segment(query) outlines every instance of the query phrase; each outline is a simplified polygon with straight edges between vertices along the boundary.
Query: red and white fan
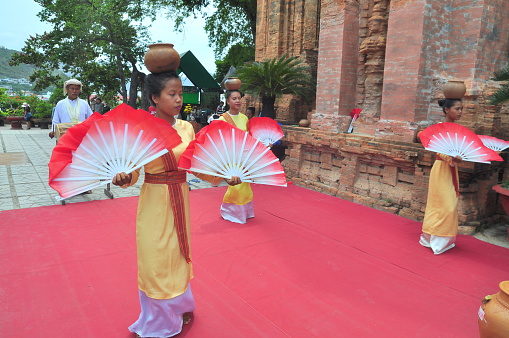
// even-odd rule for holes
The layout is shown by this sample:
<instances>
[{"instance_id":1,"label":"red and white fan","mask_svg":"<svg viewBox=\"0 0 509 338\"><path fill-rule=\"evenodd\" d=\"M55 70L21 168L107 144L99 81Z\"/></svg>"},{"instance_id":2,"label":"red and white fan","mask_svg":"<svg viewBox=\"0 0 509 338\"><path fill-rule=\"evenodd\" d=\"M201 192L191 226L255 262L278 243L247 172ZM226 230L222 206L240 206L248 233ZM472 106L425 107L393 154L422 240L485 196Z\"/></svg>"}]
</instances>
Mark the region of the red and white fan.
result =
<instances>
[{"instance_id":1,"label":"red and white fan","mask_svg":"<svg viewBox=\"0 0 509 338\"><path fill-rule=\"evenodd\" d=\"M179 162L179 167L188 171L201 173L229 179L233 176L238 176L243 182L281 186L287 186L285 173L279 161L271 151L258 140L247 133L223 121L216 120L199 132L196 139L190 143L187 149L181 156Z\"/></svg>"},{"instance_id":2,"label":"red and white fan","mask_svg":"<svg viewBox=\"0 0 509 338\"><path fill-rule=\"evenodd\" d=\"M266 146L268 146L275 143L283 137L285 137L281 127L278 122L271 118L267 117L253 117L248 121L247 126L250 135L257 139L261 142Z\"/></svg>"},{"instance_id":3,"label":"red and white fan","mask_svg":"<svg viewBox=\"0 0 509 338\"><path fill-rule=\"evenodd\" d=\"M419 135L421 142L426 149L432 151L455 157L460 156L464 161L468 161L484 163L490 163L490 161L504 161L495 151L484 146L479 137L472 131L465 127L455 123L444 122L433 125L423 130Z\"/></svg>"},{"instance_id":4,"label":"red and white fan","mask_svg":"<svg viewBox=\"0 0 509 338\"><path fill-rule=\"evenodd\" d=\"M94 114L91 118L69 129L60 139L54 149L49 164L50 173L49 178L49 185L60 194L55 199L62 200L112 182L114 176L121 172L130 173L166 153L171 149L181 143L181 138L171 125L143 110L136 110L125 104L123 104L103 116Z\"/></svg>"},{"instance_id":5,"label":"red and white fan","mask_svg":"<svg viewBox=\"0 0 509 338\"><path fill-rule=\"evenodd\" d=\"M509 148L509 142L507 141L490 136L484 135L478 135L478 136L486 147L491 149L497 152L500 152L508 148Z\"/></svg>"}]
</instances>

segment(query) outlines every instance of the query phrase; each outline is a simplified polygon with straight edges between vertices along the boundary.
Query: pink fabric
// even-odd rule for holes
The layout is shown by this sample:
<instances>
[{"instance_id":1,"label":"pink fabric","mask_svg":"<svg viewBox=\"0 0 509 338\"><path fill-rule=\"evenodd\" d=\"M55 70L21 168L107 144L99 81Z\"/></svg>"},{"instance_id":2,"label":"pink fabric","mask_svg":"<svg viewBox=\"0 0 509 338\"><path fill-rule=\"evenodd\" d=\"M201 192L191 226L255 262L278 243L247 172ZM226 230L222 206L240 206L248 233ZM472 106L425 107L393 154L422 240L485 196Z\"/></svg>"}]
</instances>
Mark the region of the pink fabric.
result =
<instances>
[{"instance_id":1,"label":"pink fabric","mask_svg":"<svg viewBox=\"0 0 509 338\"><path fill-rule=\"evenodd\" d=\"M254 209L252 201L244 205L240 205L229 203L222 203L220 210L221 216L226 220L237 223L245 224L248 218L254 218Z\"/></svg>"},{"instance_id":2,"label":"pink fabric","mask_svg":"<svg viewBox=\"0 0 509 338\"><path fill-rule=\"evenodd\" d=\"M141 309L141 313L137 321L129 327L130 331L137 334L141 337L171 337L181 332L183 323L183 313L192 312L195 310L195 303L190 284L187 289L183 294L171 299L153 299L147 296L143 291L139 290L139 294Z\"/></svg>"}]
</instances>

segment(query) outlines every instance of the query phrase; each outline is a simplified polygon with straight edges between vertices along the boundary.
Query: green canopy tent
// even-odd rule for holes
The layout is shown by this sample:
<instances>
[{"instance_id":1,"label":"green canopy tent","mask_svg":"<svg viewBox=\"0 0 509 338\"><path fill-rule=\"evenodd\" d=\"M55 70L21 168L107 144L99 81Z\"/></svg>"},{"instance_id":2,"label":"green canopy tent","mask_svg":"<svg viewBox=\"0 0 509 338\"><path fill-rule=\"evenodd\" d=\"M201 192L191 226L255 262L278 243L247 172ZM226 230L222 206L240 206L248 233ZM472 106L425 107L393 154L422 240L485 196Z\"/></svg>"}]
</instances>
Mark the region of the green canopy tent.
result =
<instances>
[{"instance_id":1,"label":"green canopy tent","mask_svg":"<svg viewBox=\"0 0 509 338\"><path fill-rule=\"evenodd\" d=\"M201 104L206 106L208 104L202 99L200 103L200 93L211 93L212 97L217 97L222 90L220 86L194 55L191 51L187 51L187 52L180 54L180 64L177 73L184 73L196 88L188 87L184 88L183 96L184 104Z\"/></svg>"}]
</instances>

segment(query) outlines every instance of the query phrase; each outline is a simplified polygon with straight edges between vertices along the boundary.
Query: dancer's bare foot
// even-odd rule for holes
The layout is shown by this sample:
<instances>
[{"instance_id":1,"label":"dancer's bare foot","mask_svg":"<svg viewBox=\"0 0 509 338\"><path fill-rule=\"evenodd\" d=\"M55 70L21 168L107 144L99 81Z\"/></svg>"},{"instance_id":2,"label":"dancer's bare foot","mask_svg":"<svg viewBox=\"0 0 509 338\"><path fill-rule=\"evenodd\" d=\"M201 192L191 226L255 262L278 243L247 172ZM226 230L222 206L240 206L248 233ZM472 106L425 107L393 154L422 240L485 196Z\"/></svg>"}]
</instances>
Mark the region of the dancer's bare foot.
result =
<instances>
[{"instance_id":1,"label":"dancer's bare foot","mask_svg":"<svg viewBox=\"0 0 509 338\"><path fill-rule=\"evenodd\" d=\"M187 312L189 313L184 313L183 316L183 324L189 324L191 321L193 317L193 313L191 312Z\"/></svg>"}]
</instances>

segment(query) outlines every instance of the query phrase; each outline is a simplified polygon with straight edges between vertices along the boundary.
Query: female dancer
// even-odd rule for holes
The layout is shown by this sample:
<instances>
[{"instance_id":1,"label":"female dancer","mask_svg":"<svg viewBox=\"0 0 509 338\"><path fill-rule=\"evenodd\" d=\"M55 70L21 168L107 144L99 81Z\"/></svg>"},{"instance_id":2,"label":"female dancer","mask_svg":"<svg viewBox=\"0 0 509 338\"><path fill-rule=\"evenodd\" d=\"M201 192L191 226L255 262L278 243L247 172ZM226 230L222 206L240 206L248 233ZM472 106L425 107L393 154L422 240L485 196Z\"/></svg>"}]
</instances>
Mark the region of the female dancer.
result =
<instances>
[{"instance_id":1,"label":"female dancer","mask_svg":"<svg viewBox=\"0 0 509 338\"><path fill-rule=\"evenodd\" d=\"M128 328L140 337L170 337L180 333L182 326L190 321L195 305L189 282L193 276L189 238L190 234L189 190L186 180L186 172L177 168L178 160L188 145L194 138L193 126L186 121L175 119L182 106L182 83L175 71L147 75L145 88L150 101L156 108L155 116L161 119L161 123L169 123L180 135L182 143L164 155L145 165L145 180L141 189L137 214L136 233L138 264L138 282L141 313L137 321ZM126 187L134 184L139 176L139 171L130 174L120 173L115 176L113 184ZM205 179L217 185L221 179L200 174L200 178ZM233 185L240 183L238 177L226 182Z\"/></svg>"},{"instance_id":2,"label":"female dancer","mask_svg":"<svg viewBox=\"0 0 509 338\"><path fill-rule=\"evenodd\" d=\"M254 218L253 198L253 194L250 183L243 182L240 184L234 186L230 185L223 199L223 202L220 209L221 216L226 220L237 223L245 224L248 218ZM247 116L239 112L241 107L243 94L236 90L230 90L226 92L226 99L227 103L230 108L228 112L223 113L219 119L229 123L246 132L248 120Z\"/></svg>"},{"instance_id":3,"label":"female dancer","mask_svg":"<svg viewBox=\"0 0 509 338\"><path fill-rule=\"evenodd\" d=\"M458 223L457 205L459 197L459 190L458 169L457 164L461 162L461 156L453 157L438 153L430 174L428 197L427 202L420 240L420 244L424 246L432 249L435 255L440 254L454 247L457 233ZM461 118L463 107L461 99L444 99L439 101L439 105L442 107L446 118L444 122L449 122L453 123Z\"/></svg>"}]
</instances>

